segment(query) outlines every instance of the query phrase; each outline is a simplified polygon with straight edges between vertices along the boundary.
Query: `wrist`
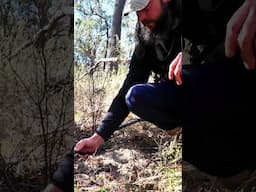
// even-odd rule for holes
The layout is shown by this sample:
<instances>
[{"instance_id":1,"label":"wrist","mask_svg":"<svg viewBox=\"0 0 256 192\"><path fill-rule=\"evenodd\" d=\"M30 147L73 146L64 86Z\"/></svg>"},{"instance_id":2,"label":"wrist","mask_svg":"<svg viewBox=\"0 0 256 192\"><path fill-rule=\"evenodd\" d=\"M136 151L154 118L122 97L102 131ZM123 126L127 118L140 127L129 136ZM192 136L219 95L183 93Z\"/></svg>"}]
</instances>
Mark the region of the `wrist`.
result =
<instances>
[{"instance_id":1,"label":"wrist","mask_svg":"<svg viewBox=\"0 0 256 192\"><path fill-rule=\"evenodd\" d=\"M104 139L97 133L94 133L92 136L92 137L97 144L101 145L105 143Z\"/></svg>"}]
</instances>

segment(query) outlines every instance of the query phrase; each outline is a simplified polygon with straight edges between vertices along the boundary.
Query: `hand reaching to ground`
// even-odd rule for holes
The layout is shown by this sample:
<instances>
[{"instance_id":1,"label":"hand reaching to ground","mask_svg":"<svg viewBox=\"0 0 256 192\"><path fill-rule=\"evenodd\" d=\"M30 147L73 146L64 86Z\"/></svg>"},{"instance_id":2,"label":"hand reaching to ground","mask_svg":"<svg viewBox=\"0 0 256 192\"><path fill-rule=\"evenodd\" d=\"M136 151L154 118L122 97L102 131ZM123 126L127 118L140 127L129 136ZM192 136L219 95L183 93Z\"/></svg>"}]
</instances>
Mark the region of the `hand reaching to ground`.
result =
<instances>
[{"instance_id":1,"label":"hand reaching to ground","mask_svg":"<svg viewBox=\"0 0 256 192\"><path fill-rule=\"evenodd\" d=\"M94 135L88 138L83 139L79 141L76 145L74 149L75 152L81 155L85 155L87 154L91 155L94 154L101 145L104 144L104 140L101 136L96 133Z\"/></svg>"}]
</instances>

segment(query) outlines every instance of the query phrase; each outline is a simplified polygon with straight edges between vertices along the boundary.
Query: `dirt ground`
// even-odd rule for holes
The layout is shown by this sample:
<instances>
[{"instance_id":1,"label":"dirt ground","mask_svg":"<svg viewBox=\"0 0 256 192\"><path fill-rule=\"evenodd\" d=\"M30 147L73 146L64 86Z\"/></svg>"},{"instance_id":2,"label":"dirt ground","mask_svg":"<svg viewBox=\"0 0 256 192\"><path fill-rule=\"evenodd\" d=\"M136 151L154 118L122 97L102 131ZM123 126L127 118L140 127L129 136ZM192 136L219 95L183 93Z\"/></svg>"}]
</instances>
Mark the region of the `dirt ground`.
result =
<instances>
[{"instance_id":1,"label":"dirt ground","mask_svg":"<svg viewBox=\"0 0 256 192\"><path fill-rule=\"evenodd\" d=\"M123 192L136 191L140 192L147 191L181 191L181 169L180 158L181 152L176 149L180 140L170 136L156 127L149 126L149 124L142 122L116 132L112 138L93 156L84 157L76 156L75 163L75 189L80 192L84 191L88 191L92 192L97 191L110 191Z\"/></svg>"},{"instance_id":2,"label":"dirt ground","mask_svg":"<svg viewBox=\"0 0 256 192\"><path fill-rule=\"evenodd\" d=\"M75 158L75 192L182 192L231 192L235 191L240 192L250 192L256 191L256 172L245 177L241 176L237 181L233 179L232 182L226 181L224 182L218 178L206 174L200 171L195 167L186 162L181 162L181 135L177 137L170 136L156 127L144 122L142 122L117 131L109 141L92 156L83 157L78 155ZM90 136L92 132L85 129L81 132L81 127L78 125L75 133L77 142L81 138Z\"/></svg>"}]
</instances>

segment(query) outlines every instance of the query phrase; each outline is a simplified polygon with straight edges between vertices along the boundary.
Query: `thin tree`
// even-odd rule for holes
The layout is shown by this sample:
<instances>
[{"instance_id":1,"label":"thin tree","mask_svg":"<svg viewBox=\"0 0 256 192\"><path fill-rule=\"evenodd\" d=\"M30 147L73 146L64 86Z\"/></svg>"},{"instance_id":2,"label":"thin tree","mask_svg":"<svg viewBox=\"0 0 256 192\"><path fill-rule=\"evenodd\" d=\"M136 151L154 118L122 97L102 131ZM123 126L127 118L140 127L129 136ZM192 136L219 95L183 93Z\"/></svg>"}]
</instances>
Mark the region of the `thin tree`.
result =
<instances>
[{"instance_id":1,"label":"thin tree","mask_svg":"<svg viewBox=\"0 0 256 192\"><path fill-rule=\"evenodd\" d=\"M115 7L112 19L112 26L110 43L109 56L110 57L119 57L120 53L119 40L120 42L121 36L121 28L122 14L126 0L116 0L115 3ZM110 71L113 72L113 69L115 73L116 72L118 71L118 62L112 62L110 65Z\"/></svg>"}]
</instances>

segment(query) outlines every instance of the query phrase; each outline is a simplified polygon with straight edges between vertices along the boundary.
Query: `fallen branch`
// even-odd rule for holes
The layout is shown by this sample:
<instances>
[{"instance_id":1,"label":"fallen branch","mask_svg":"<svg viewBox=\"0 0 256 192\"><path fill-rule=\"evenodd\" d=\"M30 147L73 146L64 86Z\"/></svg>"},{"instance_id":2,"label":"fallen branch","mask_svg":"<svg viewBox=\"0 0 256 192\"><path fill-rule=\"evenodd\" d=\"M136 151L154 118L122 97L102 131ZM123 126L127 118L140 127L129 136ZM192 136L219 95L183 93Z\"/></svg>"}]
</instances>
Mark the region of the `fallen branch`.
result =
<instances>
[{"instance_id":1,"label":"fallen branch","mask_svg":"<svg viewBox=\"0 0 256 192\"><path fill-rule=\"evenodd\" d=\"M119 62L117 61L121 62L120 61L124 62L128 62L131 60L129 59L121 59L117 57L113 57L109 58L103 58L98 61L85 73L78 78L78 81L85 77L86 76L93 73L99 66L100 63L109 62Z\"/></svg>"}]
</instances>

